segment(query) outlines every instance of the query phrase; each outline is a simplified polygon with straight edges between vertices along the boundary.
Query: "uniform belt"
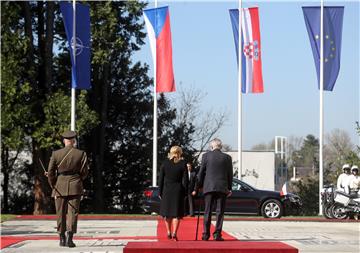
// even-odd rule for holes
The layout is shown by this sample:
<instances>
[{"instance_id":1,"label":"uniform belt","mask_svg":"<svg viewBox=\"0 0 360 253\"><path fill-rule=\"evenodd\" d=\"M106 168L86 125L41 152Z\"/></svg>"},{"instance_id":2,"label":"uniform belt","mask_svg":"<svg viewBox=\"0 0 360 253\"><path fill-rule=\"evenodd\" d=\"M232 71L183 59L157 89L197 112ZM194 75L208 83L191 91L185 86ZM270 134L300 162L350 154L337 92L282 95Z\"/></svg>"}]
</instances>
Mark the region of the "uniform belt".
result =
<instances>
[{"instance_id":1,"label":"uniform belt","mask_svg":"<svg viewBox=\"0 0 360 253\"><path fill-rule=\"evenodd\" d=\"M67 172L60 172L59 175L65 175L63 176L74 175L78 175L80 174L76 172L72 172L71 171Z\"/></svg>"}]
</instances>

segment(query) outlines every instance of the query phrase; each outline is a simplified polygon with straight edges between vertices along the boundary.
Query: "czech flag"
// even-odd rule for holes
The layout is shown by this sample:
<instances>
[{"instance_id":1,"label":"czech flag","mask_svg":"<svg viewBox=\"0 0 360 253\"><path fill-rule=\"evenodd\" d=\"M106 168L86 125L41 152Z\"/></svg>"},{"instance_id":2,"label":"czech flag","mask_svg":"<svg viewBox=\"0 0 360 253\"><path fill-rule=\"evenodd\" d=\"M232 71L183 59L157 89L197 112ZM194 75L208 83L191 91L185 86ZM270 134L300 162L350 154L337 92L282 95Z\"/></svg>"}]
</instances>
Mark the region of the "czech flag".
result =
<instances>
[{"instance_id":1,"label":"czech flag","mask_svg":"<svg viewBox=\"0 0 360 253\"><path fill-rule=\"evenodd\" d=\"M173 71L172 58L172 44L171 40L170 19L169 10L168 5L164 7L155 8L144 10L144 17L150 41L150 44L154 62L154 66L156 66L156 92L171 92L175 91L175 83Z\"/></svg>"},{"instance_id":2,"label":"czech flag","mask_svg":"<svg viewBox=\"0 0 360 253\"><path fill-rule=\"evenodd\" d=\"M261 65L261 48L260 33L259 20L258 7L254 7L250 8L243 8L242 14L242 18L241 22L242 26L241 33L242 31L242 56L241 54L242 60L242 93L263 93L262 63ZM238 50L239 26L239 9L230 9L230 17L232 25L236 51L238 64L239 62Z\"/></svg>"}]
</instances>

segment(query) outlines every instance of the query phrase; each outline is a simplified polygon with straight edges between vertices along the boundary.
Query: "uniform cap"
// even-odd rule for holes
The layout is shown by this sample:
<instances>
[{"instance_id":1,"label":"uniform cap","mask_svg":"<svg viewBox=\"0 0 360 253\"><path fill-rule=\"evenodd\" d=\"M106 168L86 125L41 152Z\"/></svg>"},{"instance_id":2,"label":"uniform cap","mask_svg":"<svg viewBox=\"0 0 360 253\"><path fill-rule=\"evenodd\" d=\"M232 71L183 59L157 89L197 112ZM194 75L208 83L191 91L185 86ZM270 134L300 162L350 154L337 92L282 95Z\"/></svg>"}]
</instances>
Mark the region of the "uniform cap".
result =
<instances>
[{"instance_id":1,"label":"uniform cap","mask_svg":"<svg viewBox=\"0 0 360 253\"><path fill-rule=\"evenodd\" d=\"M71 139L75 138L77 134L76 133L75 131L68 130L64 132L61 136L65 139Z\"/></svg>"},{"instance_id":2,"label":"uniform cap","mask_svg":"<svg viewBox=\"0 0 360 253\"><path fill-rule=\"evenodd\" d=\"M343 169L350 169L350 165L348 164L344 164L342 168Z\"/></svg>"},{"instance_id":3,"label":"uniform cap","mask_svg":"<svg viewBox=\"0 0 360 253\"><path fill-rule=\"evenodd\" d=\"M355 170L359 170L357 165L353 165L351 168L351 171Z\"/></svg>"}]
</instances>

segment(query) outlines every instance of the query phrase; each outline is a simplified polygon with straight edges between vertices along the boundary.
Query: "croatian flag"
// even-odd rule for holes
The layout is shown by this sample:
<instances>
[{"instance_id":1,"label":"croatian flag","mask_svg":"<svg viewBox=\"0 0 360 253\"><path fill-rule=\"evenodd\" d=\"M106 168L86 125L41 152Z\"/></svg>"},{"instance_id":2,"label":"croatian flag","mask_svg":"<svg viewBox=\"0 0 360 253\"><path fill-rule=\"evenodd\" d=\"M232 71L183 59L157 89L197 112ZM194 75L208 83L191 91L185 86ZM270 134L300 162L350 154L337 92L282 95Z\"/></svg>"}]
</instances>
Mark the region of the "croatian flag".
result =
<instances>
[{"instance_id":1,"label":"croatian flag","mask_svg":"<svg viewBox=\"0 0 360 253\"><path fill-rule=\"evenodd\" d=\"M156 66L156 92L171 92L175 91L175 83L173 71L172 58L172 47L170 25L170 18L168 5L164 7L155 8L144 10L144 17L149 37L152 54L154 62L154 66Z\"/></svg>"},{"instance_id":2,"label":"croatian flag","mask_svg":"<svg viewBox=\"0 0 360 253\"><path fill-rule=\"evenodd\" d=\"M262 63L261 65L261 48L260 33L259 20L258 7L254 7L250 8L243 8L242 14L242 18L241 22L242 26L241 33L242 31L242 48L241 52L242 62L242 93L263 93ZM232 26L238 63L239 64L238 48L239 28L239 9L229 9Z\"/></svg>"}]
</instances>

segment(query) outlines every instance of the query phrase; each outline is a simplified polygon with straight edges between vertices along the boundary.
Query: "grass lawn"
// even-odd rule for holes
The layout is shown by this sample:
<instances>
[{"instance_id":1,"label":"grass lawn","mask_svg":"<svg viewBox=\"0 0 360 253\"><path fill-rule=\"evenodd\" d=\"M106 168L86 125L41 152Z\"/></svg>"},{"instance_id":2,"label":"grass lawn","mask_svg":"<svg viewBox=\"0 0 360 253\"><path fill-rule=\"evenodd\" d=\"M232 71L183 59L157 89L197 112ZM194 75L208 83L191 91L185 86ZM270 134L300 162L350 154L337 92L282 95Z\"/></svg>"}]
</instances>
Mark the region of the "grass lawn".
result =
<instances>
[{"instance_id":1,"label":"grass lawn","mask_svg":"<svg viewBox=\"0 0 360 253\"><path fill-rule=\"evenodd\" d=\"M1 216L1 223L5 221L10 220L16 217L16 215L8 214L1 214L0 218Z\"/></svg>"}]
</instances>

